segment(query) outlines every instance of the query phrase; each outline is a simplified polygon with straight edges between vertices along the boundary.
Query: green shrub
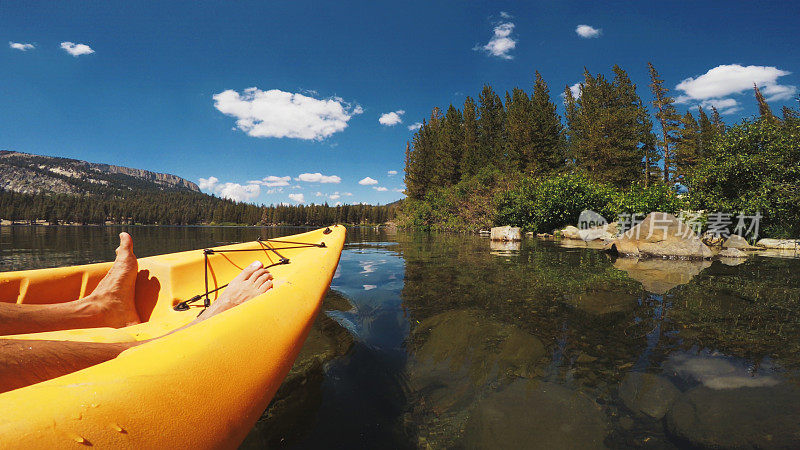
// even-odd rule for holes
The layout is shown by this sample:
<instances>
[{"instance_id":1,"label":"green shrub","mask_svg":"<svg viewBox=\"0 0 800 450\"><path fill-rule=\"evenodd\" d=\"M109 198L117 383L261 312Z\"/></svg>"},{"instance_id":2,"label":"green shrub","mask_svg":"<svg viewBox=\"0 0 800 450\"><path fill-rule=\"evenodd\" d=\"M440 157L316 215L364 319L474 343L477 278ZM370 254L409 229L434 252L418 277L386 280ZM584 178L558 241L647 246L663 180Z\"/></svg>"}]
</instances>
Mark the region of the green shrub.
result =
<instances>
[{"instance_id":1,"label":"green shrub","mask_svg":"<svg viewBox=\"0 0 800 450\"><path fill-rule=\"evenodd\" d=\"M581 212L585 209L592 209L607 218L613 211L608 208L614 195L614 188L592 181L584 175L576 173L567 173L545 178L526 177L520 180L514 188L499 195L495 222L502 225L519 226L526 230L537 232L548 232L566 225L576 223Z\"/></svg>"},{"instance_id":2,"label":"green shrub","mask_svg":"<svg viewBox=\"0 0 800 450\"><path fill-rule=\"evenodd\" d=\"M757 212L762 214L760 235L774 237L800 237L800 152L800 126L793 124L770 123L764 119L752 122L746 120L730 129L716 141L711 153L696 168L688 181L692 206L698 209L753 215Z\"/></svg>"},{"instance_id":3,"label":"green shrub","mask_svg":"<svg viewBox=\"0 0 800 450\"><path fill-rule=\"evenodd\" d=\"M608 221L613 221L619 214L628 213L636 213L647 214L654 211L676 214L681 210L689 206L687 201L679 197L673 188L665 184L660 183L656 183L647 187L637 184L626 190L617 192L613 195L607 209L611 213L612 217L607 217Z\"/></svg>"}]
</instances>

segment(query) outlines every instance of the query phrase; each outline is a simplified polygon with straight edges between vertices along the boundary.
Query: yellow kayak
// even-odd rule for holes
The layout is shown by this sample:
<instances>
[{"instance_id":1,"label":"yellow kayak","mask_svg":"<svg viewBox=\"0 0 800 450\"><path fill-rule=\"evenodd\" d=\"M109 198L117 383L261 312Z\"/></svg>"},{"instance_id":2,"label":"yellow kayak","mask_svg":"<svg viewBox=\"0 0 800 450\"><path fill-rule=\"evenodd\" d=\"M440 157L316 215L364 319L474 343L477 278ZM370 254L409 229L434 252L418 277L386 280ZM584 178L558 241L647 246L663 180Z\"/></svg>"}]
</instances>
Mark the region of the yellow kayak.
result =
<instances>
[{"instance_id":1,"label":"yellow kayak","mask_svg":"<svg viewBox=\"0 0 800 450\"><path fill-rule=\"evenodd\" d=\"M140 259L136 288L136 306L142 323L121 329L105 328L70 330L14 336L8 338L111 342L157 339L128 349L112 360L41 383L0 394L0 447L27 448L65 448L89 445L104 448L231 448L239 445L265 409L291 367L313 323L338 264L345 237L345 227L337 226L287 237L149 257ZM0 273L0 301L22 303L71 301L89 294L112 264L104 263L60 268ZM274 276L274 287L258 297L168 336L159 337L192 321L202 309L206 293L226 284L255 259L261 260ZM219 290L208 295L212 301L223 291ZM184 307L185 300L198 299Z\"/></svg>"}]
</instances>

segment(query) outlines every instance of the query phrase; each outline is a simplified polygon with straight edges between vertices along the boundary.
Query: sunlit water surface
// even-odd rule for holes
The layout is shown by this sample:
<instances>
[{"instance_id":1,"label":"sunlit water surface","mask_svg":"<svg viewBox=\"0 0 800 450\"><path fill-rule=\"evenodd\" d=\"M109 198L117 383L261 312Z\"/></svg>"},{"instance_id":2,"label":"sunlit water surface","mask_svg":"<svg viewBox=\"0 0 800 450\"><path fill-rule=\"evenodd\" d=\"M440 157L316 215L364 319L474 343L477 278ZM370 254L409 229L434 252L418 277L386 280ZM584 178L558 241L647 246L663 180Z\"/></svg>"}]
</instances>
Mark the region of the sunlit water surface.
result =
<instances>
[{"instance_id":1,"label":"sunlit water surface","mask_svg":"<svg viewBox=\"0 0 800 450\"><path fill-rule=\"evenodd\" d=\"M800 263L791 253L778 258L755 257L743 262L638 261L612 258L598 250L528 239L517 245L495 245L477 236L401 233L352 228L331 288L349 300L354 309L327 313L353 334L356 343L348 354L325 365L323 397L311 425L305 424L284 445L297 448L576 448L641 446L649 448L718 447L797 447L800 443ZM120 227L1 227L0 232L0 271L40 268L111 260ZM302 232L296 228L125 227L133 236L139 257Z\"/></svg>"}]
</instances>

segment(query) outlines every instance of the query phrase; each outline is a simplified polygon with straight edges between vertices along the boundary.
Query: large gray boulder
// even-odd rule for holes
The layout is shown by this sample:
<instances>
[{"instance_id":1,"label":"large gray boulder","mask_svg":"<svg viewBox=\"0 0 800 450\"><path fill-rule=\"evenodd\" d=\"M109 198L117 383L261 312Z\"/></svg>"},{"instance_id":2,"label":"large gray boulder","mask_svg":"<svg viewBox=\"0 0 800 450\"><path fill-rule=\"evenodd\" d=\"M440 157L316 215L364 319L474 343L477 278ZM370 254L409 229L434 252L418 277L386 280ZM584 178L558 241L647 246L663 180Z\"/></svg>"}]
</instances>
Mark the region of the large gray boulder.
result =
<instances>
[{"instance_id":1,"label":"large gray boulder","mask_svg":"<svg viewBox=\"0 0 800 450\"><path fill-rule=\"evenodd\" d=\"M657 375L646 373L630 372L623 380L619 388L619 395L624 405L637 414L644 415L659 420L665 416L680 392L669 380Z\"/></svg>"},{"instance_id":2,"label":"large gray boulder","mask_svg":"<svg viewBox=\"0 0 800 450\"><path fill-rule=\"evenodd\" d=\"M719 252L717 256L721 258L747 258L748 254L743 251L736 248L726 248Z\"/></svg>"},{"instance_id":3,"label":"large gray boulder","mask_svg":"<svg viewBox=\"0 0 800 450\"><path fill-rule=\"evenodd\" d=\"M490 239L493 241L521 241L522 237L520 228L516 227L506 226L501 227L495 227L491 228L490 235Z\"/></svg>"},{"instance_id":4,"label":"large gray boulder","mask_svg":"<svg viewBox=\"0 0 800 450\"><path fill-rule=\"evenodd\" d=\"M772 387L757 387L717 390L702 386L692 389L678 398L666 417L666 423L669 433L695 447L712 448L800 448L800 389L789 384Z\"/></svg>"},{"instance_id":5,"label":"large gray boulder","mask_svg":"<svg viewBox=\"0 0 800 450\"><path fill-rule=\"evenodd\" d=\"M607 421L598 404L586 395L569 389L559 384L534 380L518 380L500 391L489 395L478 404L466 424L462 447L473 449L596 449L605 448L603 442L607 434Z\"/></svg>"},{"instance_id":6,"label":"large gray boulder","mask_svg":"<svg viewBox=\"0 0 800 450\"><path fill-rule=\"evenodd\" d=\"M682 259L707 259L712 257L713 253L688 226L679 220L673 215L660 212L652 212L642 222L624 233L610 244L610 250L614 251L623 256L675 258Z\"/></svg>"}]
</instances>

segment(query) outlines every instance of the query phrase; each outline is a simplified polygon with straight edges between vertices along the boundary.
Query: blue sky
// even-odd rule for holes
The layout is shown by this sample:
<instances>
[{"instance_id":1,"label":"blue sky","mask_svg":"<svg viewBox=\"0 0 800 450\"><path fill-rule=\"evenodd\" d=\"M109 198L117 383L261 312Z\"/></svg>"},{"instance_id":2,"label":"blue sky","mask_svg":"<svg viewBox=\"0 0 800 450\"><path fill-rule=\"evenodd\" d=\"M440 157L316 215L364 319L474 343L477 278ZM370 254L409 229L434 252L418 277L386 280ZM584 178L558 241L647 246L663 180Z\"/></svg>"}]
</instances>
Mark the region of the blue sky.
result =
<instances>
[{"instance_id":1,"label":"blue sky","mask_svg":"<svg viewBox=\"0 0 800 450\"><path fill-rule=\"evenodd\" d=\"M485 81L501 93L516 86L531 89L534 70L542 72L556 102L564 87L580 81L583 70L608 73L615 62L628 71L646 102L650 100L646 62L652 61L685 109L701 104L719 104L729 124L757 112L749 86L757 81L777 112L783 105L797 106L800 37L797 32L800 2L518 2L348 2L4 2L0 3L0 149L68 157L172 173L202 184L206 191L258 203L364 202L385 204L401 197L404 148L413 133L407 127L429 115L432 106L462 105L465 95L476 96Z\"/></svg>"}]
</instances>

